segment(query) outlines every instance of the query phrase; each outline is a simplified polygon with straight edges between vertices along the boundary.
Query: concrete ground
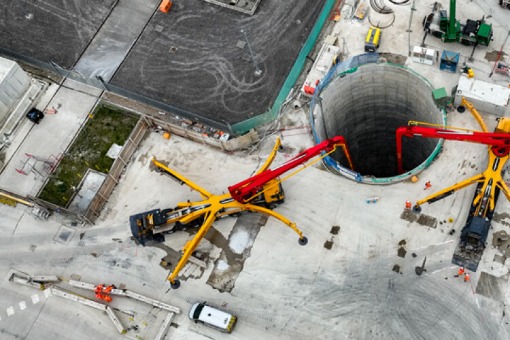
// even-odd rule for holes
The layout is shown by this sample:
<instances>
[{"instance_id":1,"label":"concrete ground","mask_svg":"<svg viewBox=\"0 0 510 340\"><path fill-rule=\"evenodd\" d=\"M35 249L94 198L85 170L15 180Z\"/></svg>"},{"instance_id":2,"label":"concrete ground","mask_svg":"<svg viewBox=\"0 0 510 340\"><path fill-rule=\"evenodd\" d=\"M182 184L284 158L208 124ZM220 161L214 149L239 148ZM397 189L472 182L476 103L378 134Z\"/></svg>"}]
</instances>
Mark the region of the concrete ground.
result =
<instances>
[{"instance_id":1,"label":"concrete ground","mask_svg":"<svg viewBox=\"0 0 510 340\"><path fill-rule=\"evenodd\" d=\"M475 188L467 188L441 201L423 207L422 218L412 223L403 205L406 200L416 201L425 197L424 184L429 179L435 191L484 170L486 163L486 146L447 141L437 160L420 174L418 183L403 182L385 186L362 185L327 172L320 165L308 168L283 183L287 201L276 210L293 220L309 239L307 246L299 246L294 231L272 218L258 219L252 214L217 221L198 250L206 256L207 269L189 265L181 272L182 288L170 290L166 277L170 272L159 264L162 258L174 256L192 236L184 231L169 235L165 243L155 247L139 247L132 241L128 224L129 215L154 208L172 208L178 202L199 198L197 194L149 169L149 160L154 156L213 193L226 192L228 186L249 176L269 154L276 136L282 137L284 147L273 164L280 164L311 144L306 106L302 109L288 108L281 119L282 130L266 139L253 151L228 154L173 136L168 140L152 132L137 150L96 225L83 226L56 214L47 221L36 220L29 208L0 206L0 331L4 339L88 339L121 338L105 314L8 281L13 270L36 275L59 275L64 281L61 286L93 299L91 295L68 287L65 282L75 273L85 282L124 284L128 289L179 307L183 312L172 321L166 339L223 339L225 334L189 321L186 314L192 303L205 301L236 314L240 319L230 339L373 339L505 339L510 338L508 264L495 261L498 250L488 245L478 271L466 283L455 277L458 269L450 263ZM130 329L126 337L154 338L161 326L165 314L136 305L125 306L119 297L114 306L131 311L135 318L120 312L122 320ZM62 100L69 120L55 116L52 124L63 129L86 117L90 98L70 85L55 92ZM510 26L510 14L494 5L491 9L497 34L490 48L476 50L474 66L477 77L487 80L491 65L485 58L486 51L500 47ZM409 20L410 6L394 7L398 15L393 28L385 30L380 51L407 55L405 27ZM360 53L368 23L353 22L346 16L329 31L348 42L346 57ZM461 75L439 72L437 65L425 66L400 58L407 65L429 79L434 86L451 88ZM45 134L34 140L28 135L20 145L20 152L44 146L47 154L55 153L66 140L55 126L55 143L44 143ZM491 231L508 230L510 203L500 196ZM428 1L417 1L411 42L421 43L420 20L431 5ZM447 116L449 125L476 129L476 121L468 114L454 111ZM19 184L20 190L31 191L36 184L23 182L31 176L2 178L11 172L4 171L0 176L1 186ZM484 5L475 1L459 5L458 16L478 16ZM463 56L469 56L470 49L448 44L448 49L461 51ZM495 116L482 113L491 130L495 126ZM425 272L419 277L414 271L426 259ZM490 79L502 85L509 81L498 75ZM426 41L439 49L444 47L430 36ZM379 196L377 204L366 204L366 197Z\"/></svg>"}]
</instances>

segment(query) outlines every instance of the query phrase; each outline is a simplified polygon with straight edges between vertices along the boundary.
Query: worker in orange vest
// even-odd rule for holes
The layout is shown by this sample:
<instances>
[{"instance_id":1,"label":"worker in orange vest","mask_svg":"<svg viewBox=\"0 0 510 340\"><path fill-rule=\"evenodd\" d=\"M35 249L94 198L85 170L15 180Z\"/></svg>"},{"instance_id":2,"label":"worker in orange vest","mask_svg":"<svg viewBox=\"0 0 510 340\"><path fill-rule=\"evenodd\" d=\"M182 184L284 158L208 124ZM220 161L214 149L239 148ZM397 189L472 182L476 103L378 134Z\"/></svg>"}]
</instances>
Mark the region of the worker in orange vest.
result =
<instances>
[{"instance_id":1,"label":"worker in orange vest","mask_svg":"<svg viewBox=\"0 0 510 340\"><path fill-rule=\"evenodd\" d=\"M110 285L105 288L103 290L104 293L108 294L113 290L111 289L115 289L115 286L114 285Z\"/></svg>"},{"instance_id":2,"label":"worker in orange vest","mask_svg":"<svg viewBox=\"0 0 510 340\"><path fill-rule=\"evenodd\" d=\"M425 183L425 186L424 190L425 190L431 187L431 183L432 182L428 181Z\"/></svg>"},{"instance_id":3,"label":"worker in orange vest","mask_svg":"<svg viewBox=\"0 0 510 340\"><path fill-rule=\"evenodd\" d=\"M468 273L465 273L464 278L464 282L468 282L470 279L470 277Z\"/></svg>"},{"instance_id":4,"label":"worker in orange vest","mask_svg":"<svg viewBox=\"0 0 510 340\"><path fill-rule=\"evenodd\" d=\"M405 208L407 209L411 209L412 205L412 203L408 200L406 200L405 204Z\"/></svg>"},{"instance_id":5,"label":"worker in orange vest","mask_svg":"<svg viewBox=\"0 0 510 340\"><path fill-rule=\"evenodd\" d=\"M100 284L96 286L94 291L96 292L94 293L101 293L103 291L104 285L105 284Z\"/></svg>"},{"instance_id":6,"label":"worker in orange vest","mask_svg":"<svg viewBox=\"0 0 510 340\"><path fill-rule=\"evenodd\" d=\"M461 276L463 275L465 271L464 268L465 267L460 267L458 271L458 275Z\"/></svg>"}]
</instances>

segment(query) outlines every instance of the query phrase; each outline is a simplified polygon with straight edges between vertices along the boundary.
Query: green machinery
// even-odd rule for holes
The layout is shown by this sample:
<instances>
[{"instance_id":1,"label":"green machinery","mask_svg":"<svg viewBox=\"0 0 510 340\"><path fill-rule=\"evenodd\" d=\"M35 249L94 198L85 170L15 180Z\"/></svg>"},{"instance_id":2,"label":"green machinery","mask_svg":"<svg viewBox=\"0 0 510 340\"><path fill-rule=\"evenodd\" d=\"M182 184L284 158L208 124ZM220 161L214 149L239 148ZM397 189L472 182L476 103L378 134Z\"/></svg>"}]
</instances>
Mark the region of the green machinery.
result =
<instances>
[{"instance_id":1,"label":"green machinery","mask_svg":"<svg viewBox=\"0 0 510 340\"><path fill-rule=\"evenodd\" d=\"M449 17L446 10L441 9L441 5L437 2L434 3L434 7L432 13L425 17L423 21L424 30L429 34L441 39L445 42L459 42L465 45L479 45L488 46L492 38L493 34L492 25L484 22L484 18L477 20L468 19L463 26L455 17L456 13L456 0L450 0L450 13Z\"/></svg>"}]
</instances>

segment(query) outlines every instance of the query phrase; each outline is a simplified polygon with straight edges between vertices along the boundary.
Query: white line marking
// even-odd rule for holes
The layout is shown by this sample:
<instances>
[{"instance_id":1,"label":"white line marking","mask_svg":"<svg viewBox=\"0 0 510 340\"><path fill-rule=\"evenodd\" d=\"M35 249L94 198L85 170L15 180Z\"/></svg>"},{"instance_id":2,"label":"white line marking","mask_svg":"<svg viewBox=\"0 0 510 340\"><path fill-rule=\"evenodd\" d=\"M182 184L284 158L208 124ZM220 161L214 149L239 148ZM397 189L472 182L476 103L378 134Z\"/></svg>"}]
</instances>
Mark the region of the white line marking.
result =
<instances>
[{"instance_id":1,"label":"white line marking","mask_svg":"<svg viewBox=\"0 0 510 340\"><path fill-rule=\"evenodd\" d=\"M437 246L438 246L454 242L456 240L451 240L444 242L440 243L427 246L426 246L419 248L413 249L413 251L416 251L432 247Z\"/></svg>"},{"instance_id":2,"label":"white line marking","mask_svg":"<svg viewBox=\"0 0 510 340\"><path fill-rule=\"evenodd\" d=\"M480 306L476 295L477 295L473 286L470 280L469 282L470 286L475 299L475 301L477 305L478 308L480 308Z\"/></svg>"},{"instance_id":3,"label":"white line marking","mask_svg":"<svg viewBox=\"0 0 510 340\"><path fill-rule=\"evenodd\" d=\"M38 304L36 303L40 302L40 298L38 294L35 294L31 296L32 302L34 304Z\"/></svg>"},{"instance_id":4,"label":"white line marking","mask_svg":"<svg viewBox=\"0 0 510 340\"><path fill-rule=\"evenodd\" d=\"M8 308L7 309L6 311L8 316L11 316L15 313L14 310L13 306L12 306Z\"/></svg>"},{"instance_id":5,"label":"white line marking","mask_svg":"<svg viewBox=\"0 0 510 340\"><path fill-rule=\"evenodd\" d=\"M20 310L22 310L26 309L27 306L25 301L21 301L20 303L19 301L19 306Z\"/></svg>"},{"instance_id":6,"label":"white line marking","mask_svg":"<svg viewBox=\"0 0 510 340\"><path fill-rule=\"evenodd\" d=\"M431 274L434 274L442 271L449 270L456 268L456 266L450 266L452 267L448 267L441 269L439 269L435 271L431 272Z\"/></svg>"},{"instance_id":7,"label":"white line marking","mask_svg":"<svg viewBox=\"0 0 510 340\"><path fill-rule=\"evenodd\" d=\"M45 290L44 289L44 294L46 298L47 298L52 295L51 289L49 288Z\"/></svg>"}]
</instances>

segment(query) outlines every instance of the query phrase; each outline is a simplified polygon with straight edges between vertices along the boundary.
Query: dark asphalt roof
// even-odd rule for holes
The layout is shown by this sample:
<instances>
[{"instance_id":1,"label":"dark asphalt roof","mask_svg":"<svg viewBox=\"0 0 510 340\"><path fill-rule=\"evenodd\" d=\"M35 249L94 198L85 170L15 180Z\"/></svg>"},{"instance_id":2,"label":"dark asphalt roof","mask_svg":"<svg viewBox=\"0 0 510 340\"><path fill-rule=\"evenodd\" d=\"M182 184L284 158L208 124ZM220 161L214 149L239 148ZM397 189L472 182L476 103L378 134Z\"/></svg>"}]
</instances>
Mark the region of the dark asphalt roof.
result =
<instances>
[{"instance_id":1,"label":"dark asphalt roof","mask_svg":"<svg viewBox=\"0 0 510 340\"><path fill-rule=\"evenodd\" d=\"M0 46L24 55L46 62L51 61L67 69L71 69L78 60L81 55L107 17L116 1L112 0L43 0L37 1L1 0L0 23Z\"/></svg>"},{"instance_id":2,"label":"dark asphalt roof","mask_svg":"<svg viewBox=\"0 0 510 340\"><path fill-rule=\"evenodd\" d=\"M200 0L174 1L170 12L165 14L156 10L111 80L111 84L216 121L234 124L265 112L273 105L282 86L313 26L326 0L262 0L255 14L251 16L234 11ZM31 1L3 0L0 15L0 46L43 61L52 61L68 69L72 69L109 15L116 0L47 0Z\"/></svg>"}]
</instances>

